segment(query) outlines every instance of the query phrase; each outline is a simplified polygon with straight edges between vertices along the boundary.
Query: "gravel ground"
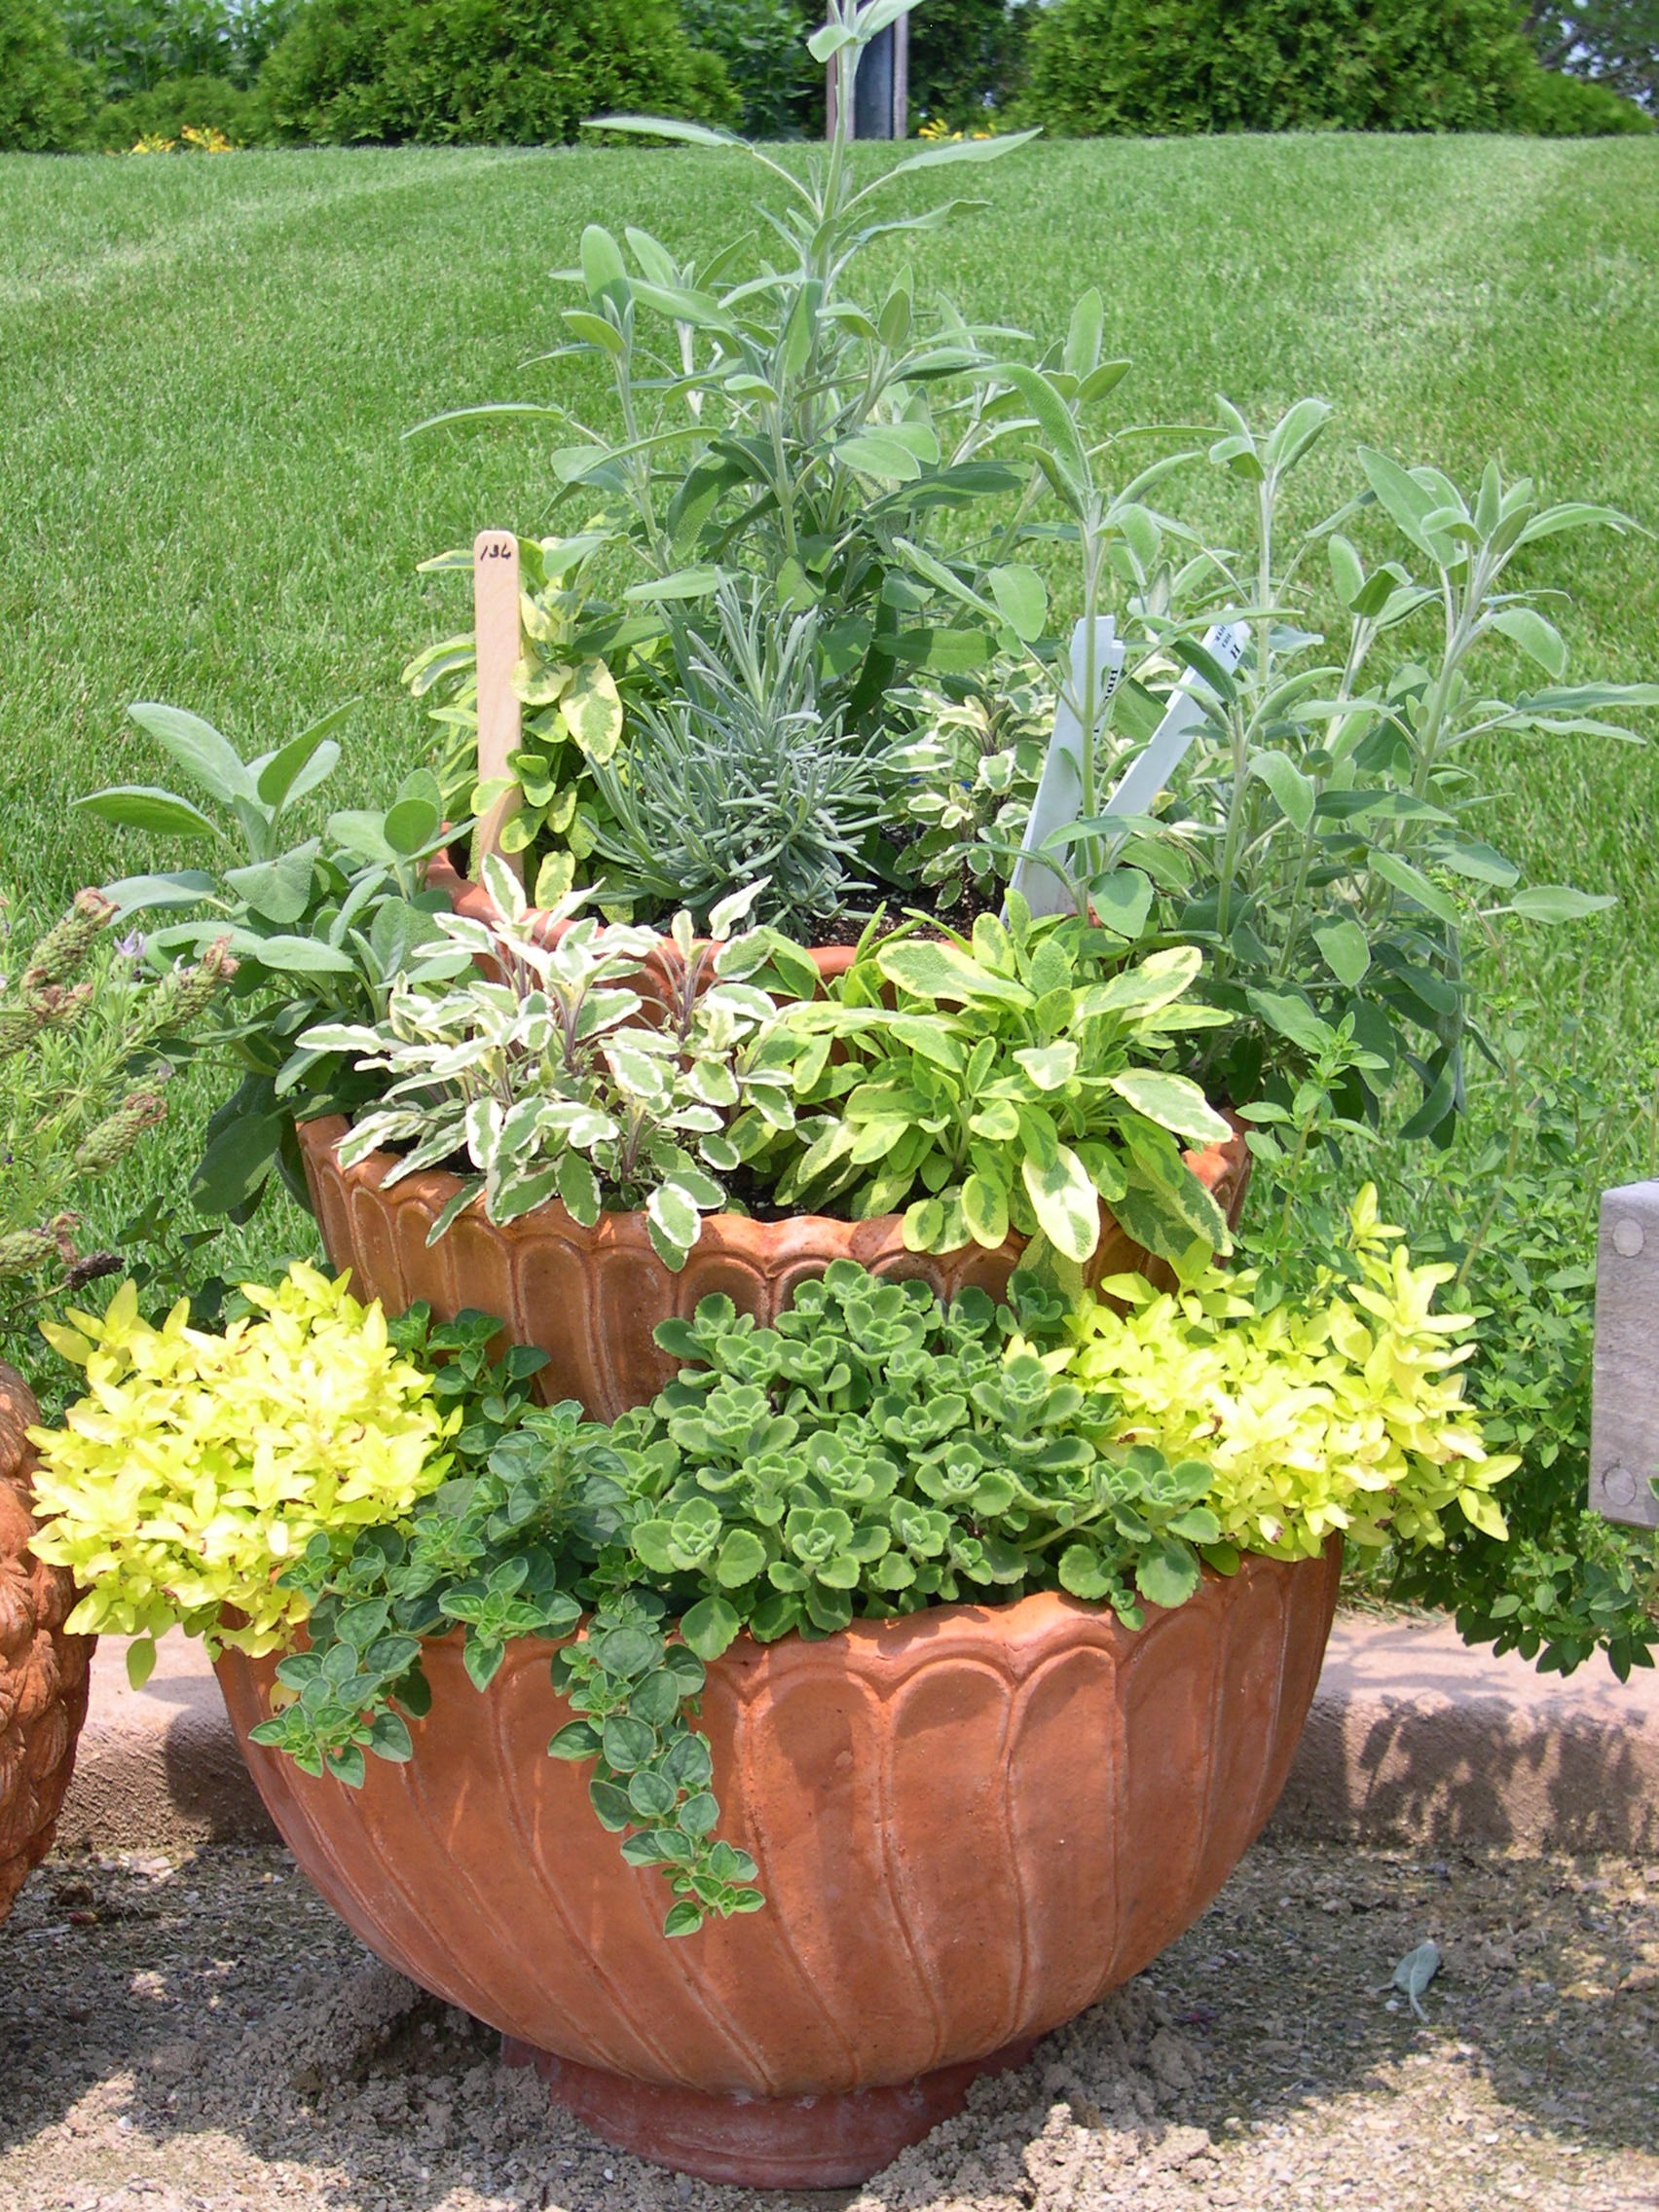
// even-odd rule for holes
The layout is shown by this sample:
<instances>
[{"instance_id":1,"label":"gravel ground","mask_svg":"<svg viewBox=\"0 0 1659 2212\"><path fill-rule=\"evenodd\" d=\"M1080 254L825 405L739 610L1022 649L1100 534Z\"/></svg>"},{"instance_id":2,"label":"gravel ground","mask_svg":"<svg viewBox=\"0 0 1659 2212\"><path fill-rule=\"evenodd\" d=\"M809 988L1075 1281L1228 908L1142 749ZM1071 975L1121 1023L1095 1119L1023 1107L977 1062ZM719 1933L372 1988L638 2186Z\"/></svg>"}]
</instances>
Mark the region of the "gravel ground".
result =
<instances>
[{"instance_id":1,"label":"gravel ground","mask_svg":"<svg viewBox=\"0 0 1659 2212\"><path fill-rule=\"evenodd\" d=\"M0 2212L1199 2212L1206 2207L1419 2212L1653 2212L1659 2191L1659 1865L1459 1856L1442 1863L1378 1851L1259 1846L1206 1917L1151 1972L1042 2046L1024 2072L977 2085L969 2109L858 2193L759 2196L671 2176L613 2151L551 2109L534 2075L501 2067L490 2032L422 1994L365 1953L276 1849L50 1862L27 1887L0 1939ZM1397 1959L1430 1935L1446 1954L1420 2024L1387 1981Z\"/></svg>"}]
</instances>

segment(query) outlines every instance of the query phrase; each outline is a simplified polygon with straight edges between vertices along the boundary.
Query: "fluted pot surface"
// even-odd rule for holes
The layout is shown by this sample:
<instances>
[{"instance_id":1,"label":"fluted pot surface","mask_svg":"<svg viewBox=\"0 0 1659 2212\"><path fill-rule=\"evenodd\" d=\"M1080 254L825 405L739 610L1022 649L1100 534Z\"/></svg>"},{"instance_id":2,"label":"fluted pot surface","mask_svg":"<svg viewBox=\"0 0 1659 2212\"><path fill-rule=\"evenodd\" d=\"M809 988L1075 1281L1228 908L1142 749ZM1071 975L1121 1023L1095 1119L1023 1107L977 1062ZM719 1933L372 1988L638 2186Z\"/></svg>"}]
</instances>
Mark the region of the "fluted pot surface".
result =
<instances>
[{"instance_id":1,"label":"fluted pot surface","mask_svg":"<svg viewBox=\"0 0 1659 2212\"><path fill-rule=\"evenodd\" d=\"M1251 1558L1231 1580L1208 1574L1195 1600L1130 1633L1108 1611L1046 1593L1003 1608L952 1605L810 1641L738 1642L710 1669L704 1708L724 1835L756 1857L765 1908L673 1941L660 1933L670 1896L661 1874L630 1868L589 1809L584 1769L546 1756L547 1740L571 1714L550 1685L548 1643L516 1641L487 1692L472 1690L454 1638L426 1647L433 1700L406 1765L372 1759L361 1790L312 1776L247 1738L267 1711L275 1664L227 1651L218 1675L250 1768L282 1836L322 1894L377 1953L437 1994L540 2050L635 2083L763 2100L848 2097L983 2058L1063 2023L1143 1967L1200 1914L1266 1820L1283 1785L1319 1672L1341 1564L1336 1549L1295 1566Z\"/></svg>"},{"instance_id":2,"label":"fluted pot surface","mask_svg":"<svg viewBox=\"0 0 1659 2212\"><path fill-rule=\"evenodd\" d=\"M20 1375L0 1363L0 1921L4 1920L27 1874L49 1849L73 1768L75 1749L87 1710L90 1663L96 1639L63 1633L77 1595L68 1571L36 1560L29 1548L35 1526L29 1507L35 1456L24 1432L38 1418L38 1406Z\"/></svg>"}]
</instances>

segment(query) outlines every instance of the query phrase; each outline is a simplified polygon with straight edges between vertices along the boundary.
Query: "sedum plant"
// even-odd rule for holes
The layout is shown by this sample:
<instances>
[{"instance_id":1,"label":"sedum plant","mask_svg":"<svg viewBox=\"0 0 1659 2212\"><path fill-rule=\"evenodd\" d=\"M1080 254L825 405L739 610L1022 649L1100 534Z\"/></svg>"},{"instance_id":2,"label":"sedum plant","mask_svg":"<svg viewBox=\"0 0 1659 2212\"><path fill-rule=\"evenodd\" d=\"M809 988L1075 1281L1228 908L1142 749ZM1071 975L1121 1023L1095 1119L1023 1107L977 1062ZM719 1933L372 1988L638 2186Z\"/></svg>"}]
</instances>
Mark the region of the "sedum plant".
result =
<instances>
[{"instance_id":1,"label":"sedum plant","mask_svg":"<svg viewBox=\"0 0 1659 2212\"><path fill-rule=\"evenodd\" d=\"M67 1411L62 1427L30 1430L40 1456L33 1494L42 1526L31 1547L41 1559L69 1567L87 1591L70 1619L76 1633L110 1631L136 1637L129 1661L136 1684L151 1671L155 1638L171 1625L257 1655L285 1645L307 1610L302 1597L275 1576L319 1530L360 1529L396 1521L443 1479L460 1412L440 1406L429 1372L401 1352L378 1305L363 1309L338 1280L298 1263L276 1289L244 1288L249 1312L218 1333L192 1328L183 1300L158 1327L141 1317L135 1284L124 1284L101 1316L70 1309L66 1324L42 1324L55 1350L87 1373L87 1394Z\"/></svg>"},{"instance_id":2,"label":"sedum plant","mask_svg":"<svg viewBox=\"0 0 1659 2212\"><path fill-rule=\"evenodd\" d=\"M1072 917L1033 920L1021 897L1010 895L1007 923L981 914L971 935L934 941L902 932L866 942L827 1002L793 1007L778 1057L791 1060L797 1117L792 1129L776 1130L757 1114L739 1121L732 1135L774 1180L778 1202L842 1210L858 1220L903 1209L906 1246L946 1253L975 1242L995 1249L1012 1233L1043 1236L1064 1260L1087 1264L1101 1241L1103 1204L1146 1248L1172 1258L1226 1242L1226 1226L1212 1198L1182 1160L1180 1141L1224 1141L1232 1131L1191 1081L1161 1064L1190 1033L1223 1018L1190 997L1202 962L1196 948L1178 946L1106 976L1100 960L1122 946Z\"/></svg>"},{"instance_id":3,"label":"sedum plant","mask_svg":"<svg viewBox=\"0 0 1659 2212\"><path fill-rule=\"evenodd\" d=\"M727 1202L721 1178L740 1164L725 1124L743 1106L771 1127L787 1126L791 1113L788 1072L763 1064L756 1041L777 1013L774 999L755 980L784 948L770 931L733 931L761 887L755 886L714 908L710 940L698 945L689 913L682 911L671 926L672 975L666 1019L650 1020L639 989L641 963L659 948L652 932L581 915L587 893L572 893L543 917L530 909L510 869L492 857L485 873L500 918L492 925L449 914L437 918L445 944L487 964L454 976L449 952L396 979L384 1020L375 1025L319 1025L300 1041L312 1052L341 1053L385 1078L382 1103L359 1118L340 1148L349 1166L388 1146L404 1147L384 1182L460 1158L467 1167L428 1233L434 1243L475 1200L499 1224L557 1198L580 1224L594 1226L603 1210L645 1210L652 1245L668 1267L682 1268L700 1232L702 1214Z\"/></svg>"}]
</instances>

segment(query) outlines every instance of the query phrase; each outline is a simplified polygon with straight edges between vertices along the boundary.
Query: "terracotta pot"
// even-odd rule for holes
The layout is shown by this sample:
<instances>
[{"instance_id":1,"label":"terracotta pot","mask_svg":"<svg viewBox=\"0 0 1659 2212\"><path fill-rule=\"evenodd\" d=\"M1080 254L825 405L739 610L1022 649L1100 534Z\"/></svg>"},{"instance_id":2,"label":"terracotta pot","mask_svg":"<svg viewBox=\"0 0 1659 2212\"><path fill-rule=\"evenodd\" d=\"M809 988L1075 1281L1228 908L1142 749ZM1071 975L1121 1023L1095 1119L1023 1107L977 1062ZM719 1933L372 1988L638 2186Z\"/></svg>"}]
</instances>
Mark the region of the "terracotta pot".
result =
<instances>
[{"instance_id":1,"label":"terracotta pot","mask_svg":"<svg viewBox=\"0 0 1659 2212\"><path fill-rule=\"evenodd\" d=\"M446 851L439 851L426 866L426 882L446 894L455 912L494 928L501 920L499 909L485 885L461 873ZM671 975L679 971L679 956L668 940L664 939L662 954L650 954L631 980L647 1009L666 1011L671 999ZM842 974L852 965L856 948L850 945L809 948L809 954L826 983ZM546 909L532 909L535 941L550 946L556 945L570 924L554 921Z\"/></svg>"},{"instance_id":2,"label":"terracotta pot","mask_svg":"<svg viewBox=\"0 0 1659 2212\"><path fill-rule=\"evenodd\" d=\"M767 1326L789 1306L797 1282L820 1274L836 1258L852 1258L879 1274L925 1280L946 1299L973 1285L1002 1297L1027 1241L1014 1233L994 1252L976 1245L943 1257L905 1250L898 1214L855 1224L811 1215L771 1224L737 1215L709 1215L684 1268L675 1273L653 1252L643 1214L607 1214L590 1230L555 1201L501 1227L470 1208L433 1247L426 1234L459 1183L440 1170L417 1172L385 1189L395 1156L380 1152L348 1170L338 1161L347 1122L331 1116L304 1124L299 1132L313 1204L332 1265L351 1270L359 1295L377 1297L394 1313L424 1299L442 1319L469 1307L501 1317L513 1341L538 1346L550 1357L536 1383L546 1403L575 1397L593 1418L606 1420L648 1400L672 1379L677 1364L654 1346L652 1330L671 1315L690 1316L701 1297L720 1291ZM1241 1206L1250 1160L1241 1134L1186 1157L1233 1221ZM1157 1275L1157 1264L1109 1219L1090 1270L1094 1277L1140 1269Z\"/></svg>"},{"instance_id":3,"label":"terracotta pot","mask_svg":"<svg viewBox=\"0 0 1659 2212\"><path fill-rule=\"evenodd\" d=\"M35 1527L29 1505L35 1456L24 1432L40 1416L34 1399L19 1374L0 1363L0 1922L29 1872L49 1849L73 1768L77 1740L86 1714L91 1658L96 1639L64 1635L62 1626L78 1596L68 1572L36 1560L28 1548Z\"/></svg>"},{"instance_id":4,"label":"terracotta pot","mask_svg":"<svg viewBox=\"0 0 1659 2212\"><path fill-rule=\"evenodd\" d=\"M326 1899L375 1951L424 1985L498 2027L546 2074L553 2095L626 2149L713 2179L761 2186L829 2187L858 2183L957 2108L975 2074L1022 2060L1032 2043L1135 1973L1198 1917L1263 1825L1281 1789L1318 1676L1341 1567L1335 1543L1323 1559L1288 1566L1258 1559L1131 1634L1109 1612L1047 1594L1002 1608L952 1605L814 1641L739 1641L710 1671L704 1708L724 1836L756 1856L765 1908L677 1940L660 1934L670 1893L660 1874L630 1869L588 1807L585 1770L546 1757L547 1739L571 1715L548 1679L548 1643L519 1641L483 1697L470 1688L454 1639L427 1645L432 1711L413 1726L413 1762L372 1760L361 1790L314 1778L246 1739L265 1713L275 1663L227 1652L217 1671L252 1774L284 1839Z\"/></svg>"}]
</instances>

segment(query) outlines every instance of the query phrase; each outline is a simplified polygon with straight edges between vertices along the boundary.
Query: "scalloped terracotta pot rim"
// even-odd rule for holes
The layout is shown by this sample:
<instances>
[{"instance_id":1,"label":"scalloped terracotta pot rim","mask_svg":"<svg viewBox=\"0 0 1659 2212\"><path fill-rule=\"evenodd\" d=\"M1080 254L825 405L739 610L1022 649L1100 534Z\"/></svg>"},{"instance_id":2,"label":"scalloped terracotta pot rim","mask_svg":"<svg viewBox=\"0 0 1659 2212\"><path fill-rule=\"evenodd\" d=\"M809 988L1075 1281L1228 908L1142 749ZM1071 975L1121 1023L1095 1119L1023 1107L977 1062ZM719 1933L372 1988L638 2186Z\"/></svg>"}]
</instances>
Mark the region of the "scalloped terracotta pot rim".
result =
<instances>
[{"instance_id":1,"label":"scalloped terracotta pot rim","mask_svg":"<svg viewBox=\"0 0 1659 2212\"><path fill-rule=\"evenodd\" d=\"M1265 1823L1282 1788L1318 1677L1342 1563L1336 1542L1318 1559L1287 1564L1253 1555L1231 1579L1209 1574L1189 1604L1127 1631L1109 1610L1045 1592L1005 1606L947 1605L808 1641L738 1642L710 1668L703 1707L724 1836L756 1856L765 1907L672 1942L660 1933L669 1894L660 1873L631 1868L590 1812L583 1770L544 1755L547 1740L571 1715L548 1678L549 1642L519 1639L486 1693L471 1689L455 1638L425 1646L433 1698L406 1765L372 1759L361 1790L311 1776L248 1739L264 1712L276 1662L225 1652L218 1676L251 1772L285 1841L323 1895L383 1959L504 2032L510 2055L538 2065L554 2095L625 2149L707 2178L771 2188L854 2186L959 2107L977 2073L1023 2061L1033 2043L1136 1973L1201 1913Z\"/></svg>"},{"instance_id":2,"label":"scalloped terracotta pot rim","mask_svg":"<svg viewBox=\"0 0 1659 2212\"><path fill-rule=\"evenodd\" d=\"M424 1301L443 1320L469 1307L500 1317L513 1341L536 1346L549 1355L536 1386L547 1403L573 1397L595 1418L608 1420L652 1397L672 1380L677 1365L653 1341L653 1329L672 1316L690 1317L702 1296L721 1292L763 1326L776 1321L799 1284L844 1257L891 1278L923 1280L944 1301L976 1286L1002 1300L1027 1241L1015 1232L994 1251L974 1244L947 1256L907 1251L900 1214L854 1223L812 1214L771 1223L737 1214L708 1214L684 1268L675 1272L657 1257L641 1213L607 1213L588 1229L555 1199L507 1225L495 1225L473 1206L432 1246L426 1234L460 1184L446 1169L420 1170L386 1188L397 1157L380 1151L349 1169L341 1165L338 1148L350 1125L337 1114L301 1124L299 1134L313 1206L332 1265L351 1270L359 1296L379 1298L390 1313ZM1250 1158L1241 1130L1225 1144L1187 1154L1188 1162L1235 1221L1246 1188ZM1160 1279L1157 1264L1107 1216L1090 1279L1140 1270Z\"/></svg>"}]
</instances>

